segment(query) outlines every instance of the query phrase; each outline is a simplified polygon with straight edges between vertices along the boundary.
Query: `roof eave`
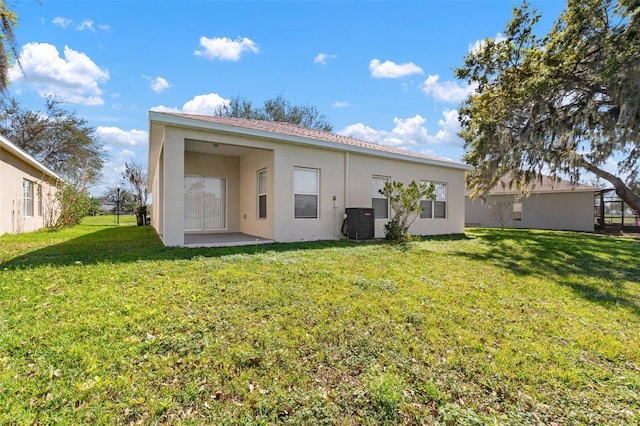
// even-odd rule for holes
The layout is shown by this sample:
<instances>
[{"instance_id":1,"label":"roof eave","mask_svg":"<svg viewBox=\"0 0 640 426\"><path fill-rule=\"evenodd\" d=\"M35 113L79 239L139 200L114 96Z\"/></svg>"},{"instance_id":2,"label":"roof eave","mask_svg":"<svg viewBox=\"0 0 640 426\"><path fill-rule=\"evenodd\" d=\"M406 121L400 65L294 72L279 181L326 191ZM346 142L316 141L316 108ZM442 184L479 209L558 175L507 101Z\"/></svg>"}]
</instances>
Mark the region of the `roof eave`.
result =
<instances>
[{"instance_id":1,"label":"roof eave","mask_svg":"<svg viewBox=\"0 0 640 426\"><path fill-rule=\"evenodd\" d=\"M64 180L54 172L49 169L43 165L39 162L33 157L11 142L7 138L0 134L0 145L6 150L17 157L24 161L31 166L40 171L46 175L53 178L58 181L63 182Z\"/></svg>"}]
</instances>

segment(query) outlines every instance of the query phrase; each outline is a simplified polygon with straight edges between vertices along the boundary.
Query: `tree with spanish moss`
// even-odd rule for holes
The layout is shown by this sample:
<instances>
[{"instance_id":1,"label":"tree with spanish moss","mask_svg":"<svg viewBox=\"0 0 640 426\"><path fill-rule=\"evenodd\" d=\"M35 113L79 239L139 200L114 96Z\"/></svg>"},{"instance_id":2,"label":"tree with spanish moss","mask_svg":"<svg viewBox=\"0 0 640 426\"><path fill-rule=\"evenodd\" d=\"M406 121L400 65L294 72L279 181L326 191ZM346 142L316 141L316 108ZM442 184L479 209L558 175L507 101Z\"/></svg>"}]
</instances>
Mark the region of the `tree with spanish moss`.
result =
<instances>
[{"instance_id":1,"label":"tree with spanish moss","mask_svg":"<svg viewBox=\"0 0 640 426\"><path fill-rule=\"evenodd\" d=\"M635 210L640 212L640 195L638 191L640 152L640 17L640 3L636 0L569 0L565 9L557 19L550 32L544 36L535 35L534 28L541 16L525 2L514 10L513 18L506 26L503 39L486 39L479 48L466 55L464 65L456 70L456 76L476 86L476 90L465 101L460 109L461 135L465 142L465 160L476 168L469 174L468 183L474 197L484 198L500 177L510 173L513 186L524 190L528 184L542 178L543 171L555 178L567 176L576 183L584 172L590 172L612 184L619 197ZM608 171L605 165L613 159L618 165L614 172Z\"/></svg>"}]
</instances>

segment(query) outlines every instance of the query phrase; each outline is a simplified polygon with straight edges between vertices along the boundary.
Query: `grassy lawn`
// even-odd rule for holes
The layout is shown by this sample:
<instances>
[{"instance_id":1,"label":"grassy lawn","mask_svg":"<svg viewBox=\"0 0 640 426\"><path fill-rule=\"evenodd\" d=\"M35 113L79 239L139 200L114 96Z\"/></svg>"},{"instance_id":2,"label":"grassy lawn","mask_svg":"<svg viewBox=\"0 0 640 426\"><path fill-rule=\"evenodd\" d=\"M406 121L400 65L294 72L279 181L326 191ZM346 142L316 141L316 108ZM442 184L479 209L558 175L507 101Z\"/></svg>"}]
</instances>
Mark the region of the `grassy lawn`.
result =
<instances>
[{"instance_id":1,"label":"grassy lawn","mask_svg":"<svg viewBox=\"0 0 640 426\"><path fill-rule=\"evenodd\" d=\"M215 249L163 248L151 227L128 226L133 220L114 227L113 216L89 218L81 226L60 232L0 237L0 424L127 424L131 423L254 424L638 424L640 418L640 239L563 232L469 229L466 236L429 237L400 248L381 243L324 242Z\"/></svg>"}]
</instances>

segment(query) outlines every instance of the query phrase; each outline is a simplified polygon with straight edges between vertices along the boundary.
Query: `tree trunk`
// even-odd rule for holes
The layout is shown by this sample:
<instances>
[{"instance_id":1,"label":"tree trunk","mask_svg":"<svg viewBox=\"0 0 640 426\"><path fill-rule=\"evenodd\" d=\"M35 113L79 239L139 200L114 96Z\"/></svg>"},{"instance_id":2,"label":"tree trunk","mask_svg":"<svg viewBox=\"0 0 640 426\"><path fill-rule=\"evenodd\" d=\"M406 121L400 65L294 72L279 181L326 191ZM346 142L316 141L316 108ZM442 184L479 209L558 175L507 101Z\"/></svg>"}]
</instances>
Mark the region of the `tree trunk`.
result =
<instances>
[{"instance_id":1,"label":"tree trunk","mask_svg":"<svg viewBox=\"0 0 640 426\"><path fill-rule=\"evenodd\" d=\"M637 213L640 214L640 196L632 191L620 178L585 161L585 166L589 171L606 180L612 184L618 197Z\"/></svg>"}]
</instances>

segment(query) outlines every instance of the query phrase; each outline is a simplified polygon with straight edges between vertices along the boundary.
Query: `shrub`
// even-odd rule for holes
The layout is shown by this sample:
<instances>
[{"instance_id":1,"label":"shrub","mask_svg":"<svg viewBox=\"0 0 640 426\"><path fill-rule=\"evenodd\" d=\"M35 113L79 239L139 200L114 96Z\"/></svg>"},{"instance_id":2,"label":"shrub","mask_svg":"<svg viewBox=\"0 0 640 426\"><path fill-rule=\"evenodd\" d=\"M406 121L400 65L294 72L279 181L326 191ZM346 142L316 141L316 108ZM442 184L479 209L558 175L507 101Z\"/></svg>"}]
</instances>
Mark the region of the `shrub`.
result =
<instances>
[{"instance_id":1,"label":"shrub","mask_svg":"<svg viewBox=\"0 0 640 426\"><path fill-rule=\"evenodd\" d=\"M67 182L62 182L53 187L50 186L48 191L45 195L46 206L45 219L45 227L53 231L59 230L66 227L72 227L79 224L82 218L87 215L91 207L91 200L84 182L80 184L75 184Z\"/></svg>"},{"instance_id":2,"label":"shrub","mask_svg":"<svg viewBox=\"0 0 640 426\"><path fill-rule=\"evenodd\" d=\"M386 183L383 189L378 191L383 195L389 199L390 206L393 211L393 216L385 226L385 238L391 241L404 244L410 241L411 236L409 232L409 228L413 222L423 210L421 202L424 198L434 199L435 184L417 183L413 181L405 187L402 182L394 181Z\"/></svg>"}]
</instances>

